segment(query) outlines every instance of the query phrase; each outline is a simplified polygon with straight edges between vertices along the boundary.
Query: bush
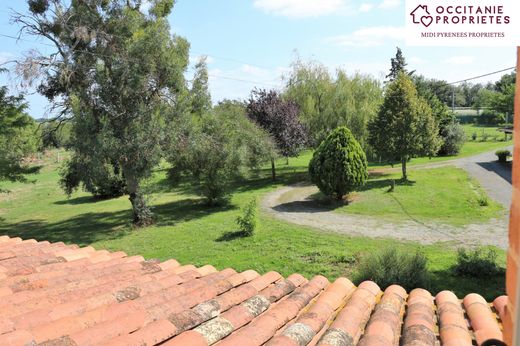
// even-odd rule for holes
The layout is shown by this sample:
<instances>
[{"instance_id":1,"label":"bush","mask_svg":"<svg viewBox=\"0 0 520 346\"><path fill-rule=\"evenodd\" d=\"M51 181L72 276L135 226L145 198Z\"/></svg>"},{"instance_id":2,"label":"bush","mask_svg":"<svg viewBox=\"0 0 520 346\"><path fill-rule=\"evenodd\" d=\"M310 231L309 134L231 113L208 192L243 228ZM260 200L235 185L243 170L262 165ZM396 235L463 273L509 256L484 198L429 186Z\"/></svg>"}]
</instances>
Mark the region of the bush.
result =
<instances>
[{"instance_id":1,"label":"bush","mask_svg":"<svg viewBox=\"0 0 520 346\"><path fill-rule=\"evenodd\" d=\"M239 227L240 232L246 236L251 236L253 235L257 225L257 211L258 213L257 202L254 198L242 209L242 215L237 217L236 222Z\"/></svg>"},{"instance_id":2,"label":"bush","mask_svg":"<svg viewBox=\"0 0 520 346\"><path fill-rule=\"evenodd\" d=\"M445 126L441 131L441 136L443 140L443 143L439 152L440 155L457 155L462 147L466 139L465 131L461 125L457 123L452 123Z\"/></svg>"},{"instance_id":3,"label":"bush","mask_svg":"<svg viewBox=\"0 0 520 346\"><path fill-rule=\"evenodd\" d=\"M366 155L359 144L349 130L345 127L339 127L330 134L320 145L314 153L309 165L309 172L311 180L325 195L338 199L342 199L346 195L354 190L356 187L364 185L368 178L367 163Z\"/></svg>"},{"instance_id":4,"label":"bush","mask_svg":"<svg viewBox=\"0 0 520 346\"><path fill-rule=\"evenodd\" d=\"M195 180L198 191L205 198L208 205L221 205L227 203L230 196L230 188L235 181L245 178L248 173L258 167L272 156L274 146L267 134L247 119L242 108L234 107L230 105L219 105L210 113L201 115L195 118L181 118L173 137L170 150L167 154L167 158L172 167L169 173L170 182L174 184L178 183L183 175L187 173Z\"/></svg>"},{"instance_id":5,"label":"bush","mask_svg":"<svg viewBox=\"0 0 520 346\"><path fill-rule=\"evenodd\" d=\"M408 291L418 287L427 288L429 279L429 274L427 268L427 259L424 254L418 251L413 253L403 250L399 251L393 248L389 248L372 254L362 260L361 264L358 268L357 281L371 280L375 282L383 289L393 284L399 284Z\"/></svg>"},{"instance_id":6,"label":"bush","mask_svg":"<svg viewBox=\"0 0 520 346\"><path fill-rule=\"evenodd\" d=\"M502 163L506 163L508 158L511 156L511 152L508 150L499 150L495 152L495 154L498 158L498 161Z\"/></svg>"},{"instance_id":7,"label":"bush","mask_svg":"<svg viewBox=\"0 0 520 346\"><path fill-rule=\"evenodd\" d=\"M483 196L479 196L477 200L478 200L478 202L479 206L484 207L489 205L489 200L487 196L485 195L481 195Z\"/></svg>"},{"instance_id":8,"label":"bush","mask_svg":"<svg viewBox=\"0 0 520 346\"><path fill-rule=\"evenodd\" d=\"M497 253L494 249L481 247L474 250L467 250L463 248L458 249L457 260L454 270L457 275L480 278L484 276L491 276L499 274L503 272L503 270L497 263Z\"/></svg>"},{"instance_id":9,"label":"bush","mask_svg":"<svg viewBox=\"0 0 520 346\"><path fill-rule=\"evenodd\" d=\"M496 111L486 110L480 115L477 119L478 124L483 125L497 125L502 124L506 122L506 118L505 115L497 112Z\"/></svg>"},{"instance_id":10,"label":"bush","mask_svg":"<svg viewBox=\"0 0 520 346\"><path fill-rule=\"evenodd\" d=\"M477 137L477 133L475 132L473 132L471 137L473 141L476 141Z\"/></svg>"}]
</instances>

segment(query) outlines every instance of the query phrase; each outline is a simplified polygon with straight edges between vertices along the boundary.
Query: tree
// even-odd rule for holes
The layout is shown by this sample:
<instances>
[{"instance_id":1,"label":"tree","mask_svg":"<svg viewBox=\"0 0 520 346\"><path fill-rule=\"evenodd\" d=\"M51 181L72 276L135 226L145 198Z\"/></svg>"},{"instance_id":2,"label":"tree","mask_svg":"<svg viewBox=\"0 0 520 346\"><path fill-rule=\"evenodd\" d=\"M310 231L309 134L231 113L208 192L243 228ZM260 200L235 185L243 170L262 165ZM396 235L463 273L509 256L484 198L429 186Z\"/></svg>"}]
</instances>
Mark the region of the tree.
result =
<instances>
[{"instance_id":1,"label":"tree","mask_svg":"<svg viewBox=\"0 0 520 346\"><path fill-rule=\"evenodd\" d=\"M417 155L433 156L438 152L440 144L438 125L432 114L432 110L424 99L420 98L412 81L406 74L400 73L396 79L388 85L383 104L377 116L369 125L369 141L380 157L392 163L399 159L402 166L402 179L407 180L406 164L409 159Z\"/></svg>"},{"instance_id":2,"label":"tree","mask_svg":"<svg viewBox=\"0 0 520 346\"><path fill-rule=\"evenodd\" d=\"M459 123L454 122L445 126L441 129L440 134L442 138L442 144L439 151L439 155L457 155L460 151L462 147L466 140L466 134L463 127Z\"/></svg>"},{"instance_id":3,"label":"tree","mask_svg":"<svg viewBox=\"0 0 520 346\"><path fill-rule=\"evenodd\" d=\"M61 174L60 185L65 192L69 196L82 185L84 190L89 192L95 197L100 199L117 198L127 193L125 180L118 162L107 162L91 157L82 157L80 161L77 155L64 163Z\"/></svg>"},{"instance_id":4,"label":"tree","mask_svg":"<svg viewBox=\"0 0 520 346\"><path fill-rule=\"evenodd\" d=\"M253 90L249 101L247 105L247 113L249 118L270 134L273 139L280 154L286 158L296 156L306 142L306 134L304 128L299 119L299 110L297 105L293 101L285 100L274 90L269 91L263 90ZM275 161L274 155L271 159L272 175L272 179L276 180Z\"/></svg>"},{"instance_id":5,"label":"tree","mask_svg":"<svg viewBox=\"0 0 520 346\"><path fill-rule=\"evenodd\" d=\"M514 114L514 105L516 85L516 73L514 72L509 74L504 75L495 83L494 87L495 93L491 97L489 101L488 106L492 108L496 111L500 113L505 114L509 116Z\"/></svg>"},{"instance_id":6,"label":"tree","mask_svg":"<svg viewBox=\"0 0 520 346\"><path fill-rule=\"evenodd\" d=\"M396 79L398 75L402 72L407 74L411 76L414 72L415 71L408 72L406 68L407 64L401 49L398 47L395 49L397 49L396 54L394 58L391 58L391 66L389 74L385 77L390 81L392 81Z\"/></svg>"},{"instance_id":7,"label":"tree","mask_svg":"<svg viewBox=\"0 0 520 346\"><path fill-rule=\"evenodd\" d=\"M3 85L0 89L0 180L27 182L26 174L36 173L39 169L38 167L28 167L23 161L24 157L29 154L36 151L37 145L36 125L33 119L25 113L26 106L23 96L16 96L8 95L8 88ZM0 188L0 192L5 191Z\"/></svg>"},{"instance_id":8,"label":"tree","mask_svg":"<svg viewBox=\"0 0 520 346\"><path fill-rule=\"evenodd\" d=\"M41 131L41 143L40 150L44 150L50 148L65 148L69 145L70 141L71 131L72 128L71 123L67 122L66 123L62 123L55 121L40 120L39 126Z\"/></svg>"},{"instance_id":9,"label":"tree","mask_svg":"<svg viewBox=\"0 0 520 346\"><path fill-rule=\"evenodd\" d=\"M21 32L44 38L54 45L56 51L48 55L31 54L17 65L18 70L27 82L40 81L38 90L58 108L57 120L69 119L73 125L70 147L73 151L72 160L86 164L98 162L105 164L116 163L121 169L132 206L134 225L145 226L153 223L153 214L147 205L141 182L148 177L161 158L161 147L164 138L165 120L163 115L186 87L183 75L187 68L189 44L185 39L171 34L167 18L174 4L174 0L154 0L147 15L140 10L141 0L93 0L89 1L41 0L29 0L29 14L15 14L13 20L22 26Z\"/></svg>"},{"instance_id":10,"label":"tree","mask_svg":"<svg viewBox=\"0 0 520 346\"><path fill-rule=\"evenodd\" d=\"M365 153L348 128L344 127L339 127L330 134L320 145L314 153L309 165L309 172L311 180L325 195L341 200L357 187L364 185L368 178L367 161Z\"/></svg>"},{"instance_id":11,"label":"tree","mask_svg":"<svg viewBox=\"0 0 520 346\"><path fill-rule=\"evenodd\" d=\"M412 78L417 89L418 96L424 99L428 104L432 110L432 114L438 124L440 137L442 142L438 155L457 155L465 141L466 136L462 127L458 122L453 112L445 104L441 102L431 88L432 85L422 76L414 76ZM474 89L470 86L465 86L469 89Z\"/></svg>"},{"instance_id":12,"label":"tree","mask_svg":"<svg viewBox=\"0 0 520 346\"><path fill-rule=\"evenodd\" d=\"M199 116L189 116L182 120L184 126L177 126L178 131L174 137L175 139L167 155L167 159L172 165L170 175L176 183L183 174L188 173L195 181L201 195L205 197L208 205L216 205L225 203L229 194L231 184L237 180L245 178L250 171L257 169L269 158L273 156L275 148L270 136L248 119L245 112L245 106L241 103L233 101L224 101L215 107L213 111Z\"/></svg>"},{"instance_id":13,"label":"tree","mask_svg":"<svg viewBox=\"0 0 520 346\"><path fill-rule=\"evenodd\" d=\"M191 93L190 92L192 112L198 115L204 114L210 110L212 105L211 102L211 96L209 92L208 83L208 73L207 66L206 57L201 57L195 66L195 73L194 78L192 82Z\"/></svg>"},{"instance_id":14,"label":"tree","mask_svg":"<svg viewBox=\"0 0 520 346\"><path fill-rule=\"evenodd\" d=\"M375 116L382 101L382 92L381 83L376 79L370 76L357 73L349 75L343 69L338 69L333 76L324 65L317 62L307 62L297 59L292 65L292 71L286 76L287 82L283 97L295 101L300 110L300 118L308 133L308 139L309 145L316 147L335 129L340 126L347 126L365 150L369 149L367 143L367 125L370 119Z\"/></svg>"},{"instance_id":15,"label":"tree","mask_svg":"<svg viewBox=\"0 0 520 346\"><path fill-rule=\"evenodd\" d=\"M428 79L421 75L414 75L412 77L418 92L421 95L423 95L431 93L435 96L445 105L452 105L452 100L453 86L448 84L446 81L433 79ZM459 93L456 92L456 104L459 104L462 100L458 98Z\"/></svg>"}]
</instances>

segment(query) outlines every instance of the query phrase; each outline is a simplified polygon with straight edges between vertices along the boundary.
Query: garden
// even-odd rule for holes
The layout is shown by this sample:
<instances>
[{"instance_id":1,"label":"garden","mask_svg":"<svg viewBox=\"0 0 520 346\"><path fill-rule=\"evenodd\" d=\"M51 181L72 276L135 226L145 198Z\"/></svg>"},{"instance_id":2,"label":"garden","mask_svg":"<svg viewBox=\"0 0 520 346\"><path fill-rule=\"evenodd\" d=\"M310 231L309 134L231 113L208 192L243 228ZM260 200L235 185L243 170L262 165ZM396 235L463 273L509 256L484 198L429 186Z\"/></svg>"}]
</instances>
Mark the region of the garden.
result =
<instances>
[{"instance_id":1,"label":"garden","mask_svg":"<svg viewBox=\"0 0 520 346\"><path fill-rule=\"evenodd\" d=\"M28 13L16 16L13 21L37 38L50 38L59 54L28 55L15 66L24 83L39 82L38 91L60 111L53 118L37 122L27 114L24 96L11 96L6 86L0 92L0 234L127 252L164 260L175 257L179 262L264 272L275 270L286 276L297 271L306 276L322 274L332 280L343 275L357 282L373 279L383 287L396 282L408 289L424 286L434 293L449 288L460 296L479 290L488 300L503 293L505 253L500 243L485 243L481 236L487 229L488 237L505 241L507 208L488 197L484 188L462 168L452 166L462 159L507 149L513 142L498 131L511 108L515 73L506 75L494 84L457 87L457 96L463 106L485 107L494 114L484 123L463 124L446 105L452 91L448 82L429 79L410 69L399 47L385 80L357 73L349 76L343 68L331 73L322 63L295 58L280 90L252 89L248 100L211 100L207 58L201 57L195 65L193 79L186 79L189 56L189 40L173 34L166 18L172 7L156 1L147 16L137 9L128 10L123 3L91 9L81 1L71 5L75 15L65 18L46 1L32 1ZM272 194L302 183L309 187L310 208L324 208L330 217L353 217L377 220L385 232L376 237L356 233L347 227L333 231L319 224L306 225L282 218L264 204ZM392 231L402 224L429 228L428 242L410 229L398 238ZM297 195L284 194L285 204L298 205L305 201ZM489 233L490 222L495 222L502 234ZM95 10L98 15L84 15Z\"/></svg>"}]
</instances>

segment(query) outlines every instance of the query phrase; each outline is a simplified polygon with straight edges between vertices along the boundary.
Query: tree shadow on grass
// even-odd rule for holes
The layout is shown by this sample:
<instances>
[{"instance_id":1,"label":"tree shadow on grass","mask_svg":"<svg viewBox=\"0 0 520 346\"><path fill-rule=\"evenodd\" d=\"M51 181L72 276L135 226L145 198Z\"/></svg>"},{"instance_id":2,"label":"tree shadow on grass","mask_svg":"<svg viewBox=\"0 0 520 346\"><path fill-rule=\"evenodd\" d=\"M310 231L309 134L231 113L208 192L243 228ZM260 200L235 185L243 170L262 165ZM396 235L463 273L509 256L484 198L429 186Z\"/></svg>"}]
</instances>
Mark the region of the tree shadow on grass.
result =
<instances>
[{"instance_id":1,"label":"tree shadow on grass","mask_svg":"<svg viewBox=\"0 0 520 346\"><path fill-rule=\"evenodd\" d=\"M477 292L484 297L487 301L491 301L500 296L505 294L505 270L503 273L491 276L484 276L479 278L458 276L454 272L452 268L438 271L432 271L430 274L430 284L433 295L446 289L452 291L461 299L463 298L468 294Z\"/></svg>"},{"instance_id":2,"label":"tree shadow on grass","mask_svg":"<svg viewBox=\"0 0 520 346\"><path fill-rule=\"evenodd\" d=\"M239 239L247 237L247 234L242 231L235 231L231 232L227 232L223 234L214 241L217 242L225 242L232 241L236 239Z\"/></svg>"},{"instance_id":3,"label":"tree shadow on grass","mask_svg":"<svg viewBox=\"0 0 520 346\"><path fill-rule=\"evenodd\" d=\"M96 241L114 239L120 237L129 226L128 220L132 220L130 211L121 211L119 212L89 213L81 214L68 219L56 222L49 222L39 219L30 219L15 223L0 222L0 233L13 237L19 237L26 239L47 240L51 242L58 242L73 243L84 246Z\"/></svg>"},{"instance_id":4,"label":"tree shadow on grass","mask_svg":"<svg viewBox=\"0 0 520 346\"><path fill-rule=\"evenodd\" d=\"M82 197L70 198L54 202L54 204L59 205L78 205L90 203L94 203L107 200L109 199L97 198L93 196L80 196Z\"/></svg>"},{"instance_id":5,"label":"tree shadow on grass","mask_svg":"<svg viewBox=\"0 0 520 346\"><path fill-rule=\"evenodd\" d=\"M355 202L356 198L345 200L338 200L325 196L320 192L318 192L309 196L304 200L291 201L274 206L273 209L279 212L290 212L315 213L332 211L339 208L343 207ZM376 180L370 180L363 186L357 189L358 192L368 191L374 189L380 189L388 186L388 191L390 191L393 181L395 182L395 186L412 186L416 183L414 181L410 181L386 179L380 179ZM382 174L383 177L386 174Z\"/></svg>"},{"instance_id":6,"label":"tree shadow on grass","mask_svg":"<svg viewBox=\"0 0 520 346\"><path fill-rule=\"evenodd\" d=\"M40 219L30 219L19 222L11 223L5 220L0 220L0 234L27 239L34 239L42 241L73 243L81 246L85 246L97 241L118 239L129 232L138 232L146 229L134 229L131 223L132 217L131 209L113 212L87 212L62 221L50 222ZM153 211L157 219L156 226L170 226L182 222L200 218L214 213L234 209L233 205L227 205L220 207L207 207L199 200L186 199L153 206Z\"/></svg>"},{"instance_id":7,"label":"tree shadow on grass","mask_svg":"<svg viewBox=\"0 0 520 346\"><path fill-rule=\"evenodd\" d=\"M184 222L205 217L215 213L228 211L237 209L237 207L229 203L218 206L207 206L202 199L190 199L190 198L154 206L152 210L155 214L157 219L156 225L161 226L171 226L180 222Z\"/></svg>"}]
</instances>

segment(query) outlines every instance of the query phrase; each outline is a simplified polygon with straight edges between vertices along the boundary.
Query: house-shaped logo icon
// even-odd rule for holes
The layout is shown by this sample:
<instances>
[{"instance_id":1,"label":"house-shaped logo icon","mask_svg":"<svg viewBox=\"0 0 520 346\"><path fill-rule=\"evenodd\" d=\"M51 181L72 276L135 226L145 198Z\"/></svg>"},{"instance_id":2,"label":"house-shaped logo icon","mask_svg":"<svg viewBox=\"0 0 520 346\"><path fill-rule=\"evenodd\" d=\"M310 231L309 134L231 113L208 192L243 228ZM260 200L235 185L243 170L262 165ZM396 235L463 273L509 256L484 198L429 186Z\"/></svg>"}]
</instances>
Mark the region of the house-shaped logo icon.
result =
<instances>
[{"instance_id":1,"label":"house-shaped logo icon","mask_svg":"<svg viewBox=\"0 0 520 346\"><path fill-rule=\"evenodd\" d=\"M429 11L427 5L419 5L409 14L412 16L413 24L422 24L426 27L427 27L432 23L433 19L431 16Z\"/></svg>"}]
</instances>

